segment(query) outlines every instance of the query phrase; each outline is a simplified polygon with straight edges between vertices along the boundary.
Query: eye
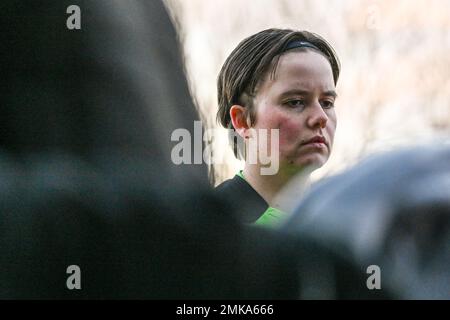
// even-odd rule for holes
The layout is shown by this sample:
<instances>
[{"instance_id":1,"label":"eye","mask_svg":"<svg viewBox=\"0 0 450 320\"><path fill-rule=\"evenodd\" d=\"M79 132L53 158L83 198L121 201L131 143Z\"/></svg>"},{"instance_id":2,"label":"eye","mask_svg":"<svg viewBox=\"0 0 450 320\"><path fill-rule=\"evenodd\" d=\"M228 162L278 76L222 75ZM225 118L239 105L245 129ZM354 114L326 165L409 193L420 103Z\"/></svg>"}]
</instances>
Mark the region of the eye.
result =
<instances>
[{"instance_id":1,"label":"eye","mask_svg":"<svg viewBox=\"0 0 450 320\"><path fill-rule=\"evenodd\" d=\"M307 105L306 104L305 100L301 99L292 99L294 100L290 100L285 103L286 104L291 107L294 108L303 108Z\"/></svg>"},{"instance_id":2,"label":"eye","mask_svg":"<svg viewBox=\"0 0 450 320\"><path fill-rule=\"evenodd\" d=\"M328 100L324 100L320 102L321 105L323 109L330 109L334 107L334 101Z\"/></svg>"}]
</instances>

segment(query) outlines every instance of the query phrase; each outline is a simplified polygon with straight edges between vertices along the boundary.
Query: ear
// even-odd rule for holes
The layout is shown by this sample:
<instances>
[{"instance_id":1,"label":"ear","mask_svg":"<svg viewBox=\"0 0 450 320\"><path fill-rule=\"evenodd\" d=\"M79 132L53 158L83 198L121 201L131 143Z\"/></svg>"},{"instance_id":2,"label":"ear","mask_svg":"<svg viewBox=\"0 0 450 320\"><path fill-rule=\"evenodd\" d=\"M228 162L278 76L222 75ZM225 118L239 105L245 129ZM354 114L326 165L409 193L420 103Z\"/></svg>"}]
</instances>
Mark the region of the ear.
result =
<instances>
[{"instance_id":1,"label":"ear","mask_svg":"<svg viewBox=\"0 0 450 320\"><path fill-rule=\"evenodd\" d=\"M233 126L235 130L241 137L245 139L248 135L247 130L248 132L249 127L246 116L246 108L240 105L233 105L230 109L230 116Z\"/></svg>"}]
</instances>

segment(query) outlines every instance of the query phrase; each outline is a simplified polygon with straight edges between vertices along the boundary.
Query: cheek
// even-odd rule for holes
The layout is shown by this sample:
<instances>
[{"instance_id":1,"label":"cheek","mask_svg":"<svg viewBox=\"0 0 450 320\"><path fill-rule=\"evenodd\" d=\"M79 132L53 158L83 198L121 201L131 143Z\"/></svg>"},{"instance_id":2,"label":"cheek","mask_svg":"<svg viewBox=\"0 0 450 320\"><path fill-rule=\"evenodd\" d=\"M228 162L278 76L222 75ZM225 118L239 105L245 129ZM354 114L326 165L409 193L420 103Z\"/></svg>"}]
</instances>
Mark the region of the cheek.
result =
<instances>
[{"instance_id":1,"label":"cheek","mask_svg":"<svg viewBox=\"0 0 450 320\"><path fill-rule=\"evenodd\" d=\"M272 108L270 113L258 114L256 121L255 128L275 129L279 129L279 143L280 149L286 148L290 148L294 144L298 144L299 140L301 136L302 127L301 123L301 119L283 110Z\"/></svg>"},{"instance_id":2,"label":"cheek","mask_svg":"<svg viewBox=\"0 0 450 320\"><path fill-rule=\"evenodd\" d=\"M326 130L329 140L331 143L333 142L337 124L337 119L335 114L333 111L333 114L329 116L328 122L327 123Z\"/></svg>"},{"instance_id":3,"label":"cheek","mask_svg":"<svg viewBox=\"0 0 450 320\"><path fill-rule=\"evenodd\" d=\"M301 125L298 120L296 121L294 117L284 117L280 124L279 129L280 127L280 146L293 143L297 144L298 143L301 136Z\"/></svg>"}]
</instances>

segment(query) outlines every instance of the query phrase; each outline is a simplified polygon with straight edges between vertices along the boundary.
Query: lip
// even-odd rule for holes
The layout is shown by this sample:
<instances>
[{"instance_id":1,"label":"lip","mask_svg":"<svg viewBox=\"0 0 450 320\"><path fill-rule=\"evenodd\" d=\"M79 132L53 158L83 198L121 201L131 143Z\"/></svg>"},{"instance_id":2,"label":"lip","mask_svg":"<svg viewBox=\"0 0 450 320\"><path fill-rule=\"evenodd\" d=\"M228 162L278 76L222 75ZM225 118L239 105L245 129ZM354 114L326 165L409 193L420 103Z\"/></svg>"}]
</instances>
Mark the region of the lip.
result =
<instances>
[{"instance_id":1,"label":"lip","mask_svg":"<svg viewBox=\"0 0 450 320\"><path fill-rule=\"evenodd\" d=\"M302 145L318 145L316 146L324 145L328 146L328 144L326 140L323 136L314 136L314 137L302 143Z\"/></svg>"}]
</instances>

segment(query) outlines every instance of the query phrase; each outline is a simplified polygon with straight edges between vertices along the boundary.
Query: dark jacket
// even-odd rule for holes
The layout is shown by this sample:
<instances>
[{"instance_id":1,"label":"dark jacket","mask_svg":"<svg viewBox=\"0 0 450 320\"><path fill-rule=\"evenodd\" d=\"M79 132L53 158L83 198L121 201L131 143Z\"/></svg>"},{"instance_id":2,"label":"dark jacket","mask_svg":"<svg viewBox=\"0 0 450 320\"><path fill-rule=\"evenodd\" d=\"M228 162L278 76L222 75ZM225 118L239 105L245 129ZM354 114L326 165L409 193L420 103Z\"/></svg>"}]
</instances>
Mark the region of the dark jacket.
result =
<instances>
[{"instance_id":1,"label":"dark jacket","mask_svg":"<svg viewBox=\"0 0 450 320\"><path fill-rule=\"evenodd\" d=\"M269 206L265 200L256 192L250 184L236 174L234 177L223 182L215 188L215 191L218 196L225 201L229 202L232 207L239 213L239 220L244 223L253 223L261 217L268 208Z\"/></svg>"}]
</instances>

